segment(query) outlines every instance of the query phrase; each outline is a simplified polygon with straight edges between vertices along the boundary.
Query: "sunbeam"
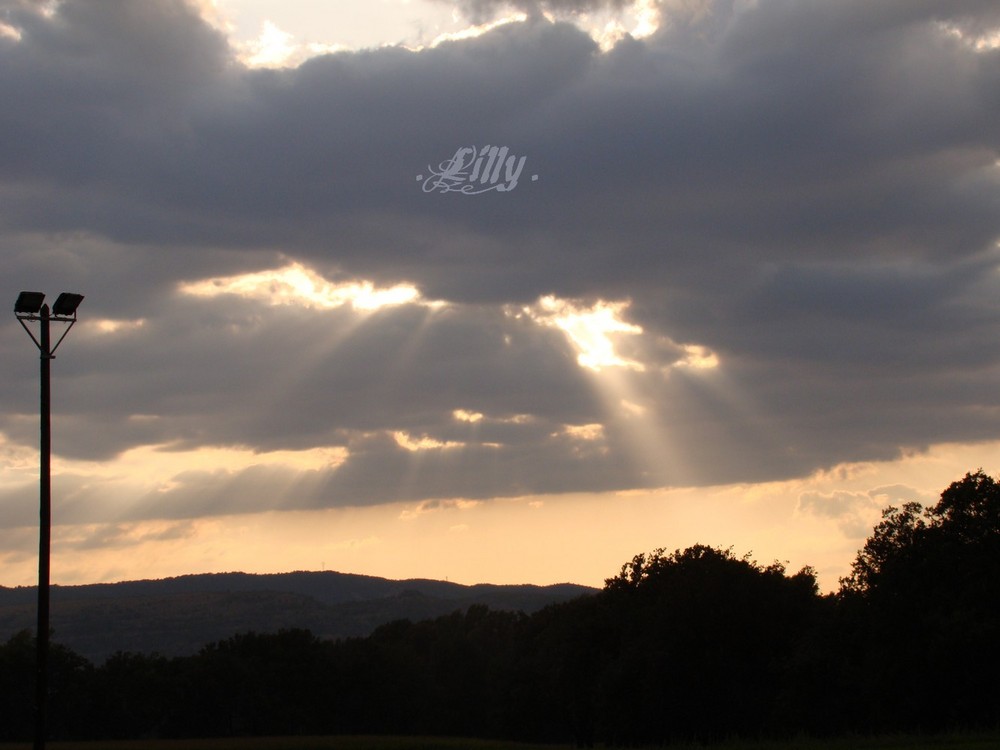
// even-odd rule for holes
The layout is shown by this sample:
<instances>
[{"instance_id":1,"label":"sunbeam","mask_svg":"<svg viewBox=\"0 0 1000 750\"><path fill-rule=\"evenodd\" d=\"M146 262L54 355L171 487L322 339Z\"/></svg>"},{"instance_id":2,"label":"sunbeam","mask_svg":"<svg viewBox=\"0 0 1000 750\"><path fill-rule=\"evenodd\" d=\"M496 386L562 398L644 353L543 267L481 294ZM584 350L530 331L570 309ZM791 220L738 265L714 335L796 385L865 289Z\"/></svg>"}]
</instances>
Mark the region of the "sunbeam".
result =
<instances>
[{"instance_id":1,"label":"sunbeam","mask_svg":"<svg viewBox=\"0 0 1000 750\"><path fill-rule=\"evenodd\" d=\"M655 339L640 326L628 320L629 300L572 300L549 295L539 299L536 304L508 310L509 315L528 318L537 324L560 330L577 353L577 363L587 375L601 404L606 422L600 427L609 440L621 440L648 487L669 486L698 480L695 457L685 455L685 445L666 423L672 418L699 419L696 406L693 411L674 377L679 376L697 390L702 388L701 379L719 382L720 359L717 353L703 345L692 343L679 344L663 336Z\"/></svg>"}]
</instances>

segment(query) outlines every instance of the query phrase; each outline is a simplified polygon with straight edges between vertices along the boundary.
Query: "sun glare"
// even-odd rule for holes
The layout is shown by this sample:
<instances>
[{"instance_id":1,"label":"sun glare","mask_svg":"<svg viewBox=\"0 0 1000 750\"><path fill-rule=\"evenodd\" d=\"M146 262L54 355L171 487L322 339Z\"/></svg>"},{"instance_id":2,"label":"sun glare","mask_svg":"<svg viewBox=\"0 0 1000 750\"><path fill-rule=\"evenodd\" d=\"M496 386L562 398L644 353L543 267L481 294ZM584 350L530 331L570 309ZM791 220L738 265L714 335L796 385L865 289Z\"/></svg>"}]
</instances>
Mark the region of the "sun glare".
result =
<instances>
[{"instance_id":1,"label":"sun glare","mask_svg":"<svg viewBox=\"0 0 1000 750\"><path fill-rule=\"evenodd\" d=\"M433 48L445 43L475 39L503 26L530 22L530 14L496 6L497 17L484 16L481 23L469 26L458 11L452 13L451 23L435 22L432 15L416 36L401 29L397 19L388 19L381 32L370 30L349 44L324 42L321 38L342 37L345 31L326 18L318 20L307 34L320 36L320 41L304 41L296 36L302 33L299 14L293 9L270 7L242 0L194 0L203 19L227 37L235 58L249 68L293 68L316 56L341 52L350 52L366 47L401 46L416 52ZM659 0L636 0L586 12L558 9L545 11L540 15L549 23L571 23L591 36L602 51L608 51L625 38L643 39L654 33L660 26ZM19 40L21 33L18 29L0 20L0 38ZM437 35L425 42L424 29ZM289 32L285 27L297 29L296 33Z\"/></svg>"},{"instance_id":2,"label":"sun glare","mask_svg":"<svg viewBox=\"0 0 1000 750\"><path fill-rule=\"evenodd\" d=\"M627 321L625 316L631 301L610 301L599 299L595 302L589 303L547 295L541 298L535 305L508 309L507 314L516 317L526 317L540 325L555 328L563 332L577 353L577 362L582 367L598 373L611 368L629 370L639 373L647 372L647 363L625 356L618 349L619 344L625 343L624 337L632 337L630 349L642 351L641 338L645 332L641 326ZM694 370L712 370L718 368L720 363L718 355L706 346L698 344L677 344L666 336L660 340L670 348L679 348L683 355L659 369L664 375L674 368L682 367Z\"/></svg>"},{"instance_id":3,"label":"sun glare","mask_svg":"<svg viewBox=\"0 0 1000 750\"><path fill-rule=\"evenodd\" d=\"M411 452L438 449L447 449L464 447L464 443L452 441L440 441L426 436L414 437L404 431L396 431L392 433L394 439L399 446Z\"/></svg>"},{"instance_id":4,"label":"sun glare","mask_svg":"<svg viewBox=\"0 0 1000 750\"><path fill-rule=\"evenodd\" d=\"M540 298L536 305L523 307L521 312L536 322L563 331L577 351L577 361L583 367L596 371L611 367L620 367L640 371L646 369L642 363L620 356L615 350L615 338L621 335L638 335L644 331L640 326L628 323L622 319L622 313L630 306L628 301L611 302L599 300L589 306L572 300L561 299L551 295Z\"/></svg>"},{"instance_id":5,"label":"sun glare","mask_svg":"<svg viewBox=\"0 0 1000 750\"><path fill-rule=\"evenodd\" d=\"M637 0L631 8L614 9L592 14L582 14L580 20L581 24L598 44L602 51L609 51L620 41L627 37L641 39L652 35L659 27L659 11L657 7L657 0Z\"/></svg>"},{"instance_id":6,"label":"sun glare","mask_svg":"<svg viewBox=\"0 0 1000 750\"><path fill-rule=\"evenodd\" d=\"M678 361L674 366L705 370L718 368L719 364L718 356L708 348L704 346L691 344L686 344L681 346L683 347L685 354L684 358Z\"/></svg>"},{"instance_id":7,"label":"sun glare","mask_svg":"<svg viewBox=\"0 0 1000 750\"><path fill-rule=\"evenodd\" d=\"M295 51L295 47L292 43L293 35L282 30L270 20L265 20L259 37L247 45L245 62L252 67L280 67L286 63Z\"/></svg>"},{"instance_id":8,"label":"sun glare","mask_svg":"<svg viewBox=\"0 0 1000 750\"><path fill-rule=\"evenodd\" d=\"M377 288L371 281L359 280L337 284L329 282L319 274L299 263L292 263L282 268L252 273L199 281L181 285L180 292L196 296L209 297L230 294L264 301L271 305L300 305L323 309L332 309L347 305L358 311L372 311L385 307L419 302L434 307L436 303L424 301L416 287L408 284L400 284L390 287Z\"/></svg>"},{"instance_id":9,"label":"sun glare","mask_svg":"<svg viewBox=\"0 0 1000 750\"><path fill-rule=\"evenodd\" d=\"M1000 28L996 28L989 31L977 34L968 31L955 24L942 22L938 24L939 28L946 33L956 38L977 52L984 53L1000 48Z\"/></svg>"},{"instance_id":10,"label":"sun glare","mask_svg":"<svg viewBox=\"0 0 1000 750\"><path fill-rule=\"evenodd\" d=\"M7 38L16 41L20 41L22 36L21 31L15 27L8 24L0 20L0 38Z\"/></svg>"},{"instance_id":11,"label":"sun glare","mask_svg":"<svg viewBox=\"0 0 1000 750\"><path fill-rule=\"evenodd\" d=\"M563 429L563 433L573 438L586 441L595 441L604 438L604 425L597 423L592 423L583 425L565 425Z\"/></svg>"},{"instance_id":12,"label":"sun glare","mask_svg":"<svg viewBox=\"0 0 1000 750\"><path fill-rule=\"evenodd\" d=\"M253 68L287 68L296 67L311 57L350 50L347 46L340 44L302 43L295 40L294 35L285 31L270 20L264 20L260 35L256 38L241 42L234 41L233 45L237 52L239 59L247 66Z\"/></svg>"},{"instance_id":13,"label":"sun glare","mask_svg":"<svg viewBox=\"0 0 1000 750\"><path fill-rule=\"evenodd\" d=\"M131 331L143 328L146 324L146 319L141 319L129 320L99 319L89 324L100 333L111 334L123 331Z\"/></svg>"},{"instance_id":14,"label":"sun glare","mask_svg":"<svg viewBox=\"0 0 1000 750\"><path fill-rule=\"evenodd\" d=\"M173 451L170 445L153 445L134 448L122 454L118 460L118 465L132 468L140 475L150 476L171 474L177 471L177 467L183 466L184 471L213 470L223 466L231 472L259 466L286 466L300 471L321 470L339 467L348 457L348 450L342 446L319 447L302 450L281 450L257 452L247 448L231 447L204 447L189 451Z\"/></svg>"}]
</instances>

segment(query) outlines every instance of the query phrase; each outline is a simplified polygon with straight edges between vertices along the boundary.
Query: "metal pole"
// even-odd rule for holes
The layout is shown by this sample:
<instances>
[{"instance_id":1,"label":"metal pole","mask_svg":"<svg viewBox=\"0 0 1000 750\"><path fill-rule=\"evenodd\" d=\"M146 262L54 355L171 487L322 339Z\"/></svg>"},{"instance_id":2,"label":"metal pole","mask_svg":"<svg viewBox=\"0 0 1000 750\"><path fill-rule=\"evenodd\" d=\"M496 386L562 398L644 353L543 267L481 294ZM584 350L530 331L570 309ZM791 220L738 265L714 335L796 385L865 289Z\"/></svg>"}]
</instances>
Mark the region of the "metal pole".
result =
<instances>
[{"instance_id":1,"label":"metal pole","mask_svg":"<svg viewBox=\"0 0 1000 750\"><path fill-rule=\"evenodd\" d=\"M51 526L51 469L50 392L50 364L53 357L50 348L50 318L48 304L43 304L40 311L41 328L40 339L40 502L39 561L36 645L36 704L34 750L44 750L46 740L47 668L49 645L50 530Z\"/></svg>"}]
</instances>

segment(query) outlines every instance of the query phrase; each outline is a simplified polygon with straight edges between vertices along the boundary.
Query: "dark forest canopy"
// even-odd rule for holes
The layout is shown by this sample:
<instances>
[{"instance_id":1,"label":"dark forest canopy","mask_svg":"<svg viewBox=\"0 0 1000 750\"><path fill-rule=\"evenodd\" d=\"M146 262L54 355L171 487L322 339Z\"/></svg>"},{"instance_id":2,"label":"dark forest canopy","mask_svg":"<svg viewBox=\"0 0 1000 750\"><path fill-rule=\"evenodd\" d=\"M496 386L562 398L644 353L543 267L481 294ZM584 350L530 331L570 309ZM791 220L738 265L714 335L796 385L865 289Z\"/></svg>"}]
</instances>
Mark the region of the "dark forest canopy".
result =
<instances>
[{"instance_id":1,"label":"dark forest canopy","mask_svg":"<svg viewBox=\"0 0 1000 750\"><path fill-rule=\"evenodd\" d=\"M598 592L527 615L475 606L433 620L392 622L364 638L323 640L304 630L242 634L204 646L195 656L168 658L152 654L118 653L97 667L65 648L56 647L51 662L53 737L64 738L372 733L454 735L634 746L685 740L984 727L995 727L1000 695L1000 631L994 605L1000 593L1000 485L979 470L950 485L932 509L913 504L887 509L835 594L821 596L810 567L790 575L779 562L763 565L727 550L698 545L668 553L661 549L634 557ZM0 703L8 714L0 725L0 741L28 738L31 724L32 637L22 632L0 647Z\"/></svg>"}]
</instances>

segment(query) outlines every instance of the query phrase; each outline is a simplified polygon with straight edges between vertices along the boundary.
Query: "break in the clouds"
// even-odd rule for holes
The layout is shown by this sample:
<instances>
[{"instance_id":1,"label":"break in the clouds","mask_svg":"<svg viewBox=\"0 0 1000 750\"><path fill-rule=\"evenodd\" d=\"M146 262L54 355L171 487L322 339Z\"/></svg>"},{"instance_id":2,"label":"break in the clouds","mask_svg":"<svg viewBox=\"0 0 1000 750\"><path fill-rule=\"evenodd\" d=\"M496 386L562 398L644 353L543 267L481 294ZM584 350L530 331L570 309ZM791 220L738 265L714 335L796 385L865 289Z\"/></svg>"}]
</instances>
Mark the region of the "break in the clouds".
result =
<instances>
[{"instance_id":1,"label":"break in the clouds","mask_svg":"<svg viewBox=\"0 0 1000 750\"><path fill-rule=\"evenodd\" d=\"M316 56L291 69L249 68L195 5L173 0L130 2L0 0L0 250L4 295L31 288L86 293L80 321L56 361L58 450L65 464L64 517L80 523L282 509L778 480L849 461L881 460L937 443L981 441L997 437L998 238L1000 234L1000 8L984 0L646 3L659 14L657 31L607 47L563 17L635 6L617 2L456 3L479 23L520 8L527 19L417 50L397 46ZM15 456L36 441L35 372L13 320L0 337L5 496L23 492L31 477ZM415 177L467 147L501 146L526 159L523 179L513 190L476 195L425 193ZM173 455L197 464L127 481L102 468L141 454L149 461ZM871 497L804 498L802 509L855 522ZM12 511L6 525L31 523ZM200 465L215 450L221 463Z\"/></svg>"}]
</instances>

